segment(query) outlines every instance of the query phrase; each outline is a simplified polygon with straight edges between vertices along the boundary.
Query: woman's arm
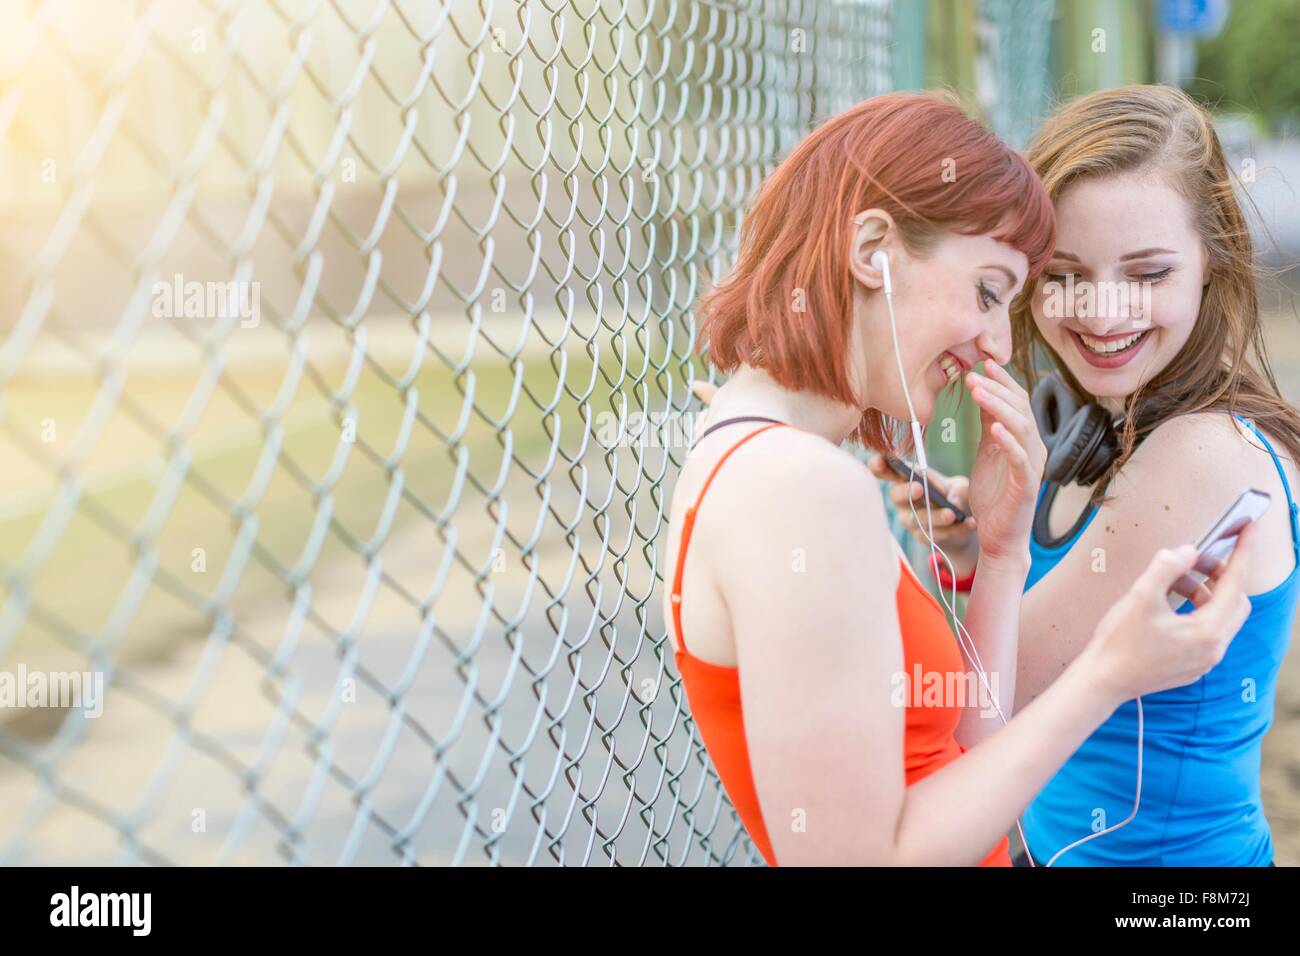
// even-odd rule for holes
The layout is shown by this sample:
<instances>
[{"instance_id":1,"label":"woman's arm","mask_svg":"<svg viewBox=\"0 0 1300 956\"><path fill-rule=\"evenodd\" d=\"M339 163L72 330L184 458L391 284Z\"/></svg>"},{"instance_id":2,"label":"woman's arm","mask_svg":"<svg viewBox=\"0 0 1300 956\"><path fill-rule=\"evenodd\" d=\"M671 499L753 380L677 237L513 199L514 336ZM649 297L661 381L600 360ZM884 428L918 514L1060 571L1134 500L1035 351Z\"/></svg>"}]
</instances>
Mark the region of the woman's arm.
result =
<instances>
[{"instance_id":1,"label":"woman's arm","mask_svg":"<svg viewBox=\"0 0 1300 956\"><path fill-rule=\"evenodd\" d=\"M1018 555L981 556L973 516L957 525L949 508L931 508L934 542L948 559L939 558L939 567L955 578L967 578L978 565L981 570L968 595L962 624L975 647L989 685L987 691L977 670L971 667L968 683L979 691L977 706L967 707L956 735L959 743L969 750L1002 725L998 713L987 708L985 694L992 691L1004 716L1009 717L1013 710L1019 634L1019 607L1032 559L1027 549ZM880 455L868 460L869 470L879 479L890 482L886 491L898 515L899 523L923 545L927 536L919 531L926 519L921 483L896 474L884 464ZM969 508L968 478L947 476L930 469L930 484L961 508ZM955 608L953 591L938 584L948 607ZM963 640L963 655L967 642Z\"/></svg>"},{"instance_id":2,"label":"woman's arm","mask_svg":"<svg viewBox=\"0 0 1300 956\"><path fill-rule=\"evenodd\" d=\"M911 787L904 786L904 709L891 693L904 665L895 598L898 568L880 494L862 464L816 437L783 429L736 452L736 470L751 476L724 484L700 513L696 532L712 541L706 567L728 607L737 649L751 768L772 845L781 865L975 865L985 856L1055 770L1121 701L1163 679L1185 682L1189 673L1203 673L1221 656L1236 615L1244 616L1237 561L1228 566L1213 600L1192 615L1176 616L1163 603L1163 589L1191 565L1191 555L1163 554L1099 631L1099 640L1031 709L962 757Z\"/></svg>"},{"instance_id":3,"label":"woman's arm","mask_svg":"<svg viewBox=\"0 0 1300 956\"><path fill-rule=\"evenodd\" d=\"M962 623L974 644L989 684L988 691L983 688L979 671L971 669L973 685L980 688L980 698L965 708L955 737L968 751L1002 727L1002 720L984 704L986 694L991 690L1003 715L1009 719L1013 712L1017 671L1020 606L1031 562L1027 549L1022 555L981 556Z\"/></svg>"},{"instance_id":4,"label":"woman's arm","mask_svg":"<svg viewBox=\"0 0 1300 956\"><path fill-rule=\"evenodd\" d=\"M976 659L968 662L972 679L980 682L981 693L974 705L965 706L956 737L963 748L972 749L1003 725L997 711L1008 717L1013 712L1019 636L1019 608L1030 566L1029 539L1037 494L1047 454L1037 430L1027 392L1001 366L985 361L986 376L968 372L966 382L980 410L981 438L973 465L969 488L971 509L980 527L978 569L962 623L976 651ZM986 694L995 696L996 708L988 708Z\"/></svg>"},{"instance_id":5,"label":"woman's arm","mask_svg":"<svg viewBox=\"0 0 1300 956\"><path fill-rule=\"evenodd\" d=\"M1025 706L1056 680L1086 645L1106 609L1120 597L1158 549L1194 542L1249 485L1274 492L1274 501L1261 523L1274 522L1278 526L1262 534L1256 561L1269 553L1283 525L1289 542L1285 500L1279 509L1276 471L1266 451L1254 448L1237 432L1230 417L1220 411L1181 416L1161 425L1140 445L1110 488L1114 499L1104 504L1060 563L1025 593L1022 605L1016 707Z\"/></svg>"}]
</instances>

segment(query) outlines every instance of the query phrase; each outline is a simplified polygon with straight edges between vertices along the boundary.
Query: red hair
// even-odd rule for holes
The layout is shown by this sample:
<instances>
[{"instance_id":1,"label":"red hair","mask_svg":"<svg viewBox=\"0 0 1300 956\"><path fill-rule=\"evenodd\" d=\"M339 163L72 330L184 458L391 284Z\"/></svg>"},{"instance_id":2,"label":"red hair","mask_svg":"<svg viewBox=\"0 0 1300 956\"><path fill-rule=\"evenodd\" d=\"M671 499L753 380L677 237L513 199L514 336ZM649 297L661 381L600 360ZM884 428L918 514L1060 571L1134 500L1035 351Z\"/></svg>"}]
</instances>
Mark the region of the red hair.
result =
<instances>
[{"instance_id":1,"label":"red hair","mask_svg":"<svg viewBox=\"0 0 1300 956\"><path fill-rule=\"evenodd\" d=\"M847 362L852 316L852 280L847 261L854 213L879 207L893 216L905 247L923 255L945 229L969 235L991 235L1026 254L1031 279L1045 267L1055 244L1055 217L1047 192L1026 160L946 97L929 93L890 93L866 100L828 120L805 138L765 180L742 224L738 261L727 280L702 296L697 311L710 362L725 373L744 363L765 369L784 388L810 391L856 406ZM878 451L888 448L891 425L880 412L868 411L852 438Z\"/></svg>"}]
</instances>

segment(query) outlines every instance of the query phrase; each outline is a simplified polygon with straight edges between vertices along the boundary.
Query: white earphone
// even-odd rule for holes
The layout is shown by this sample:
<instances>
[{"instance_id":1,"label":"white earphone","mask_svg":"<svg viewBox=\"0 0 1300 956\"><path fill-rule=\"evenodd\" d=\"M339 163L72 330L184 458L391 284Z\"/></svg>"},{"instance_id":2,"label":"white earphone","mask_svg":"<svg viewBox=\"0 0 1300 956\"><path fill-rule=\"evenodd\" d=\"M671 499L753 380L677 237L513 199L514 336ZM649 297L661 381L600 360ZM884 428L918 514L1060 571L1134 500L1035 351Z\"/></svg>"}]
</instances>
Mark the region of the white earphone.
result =
<instances>
[{"instance_id":1,"label":"white earphone","mask_svg":"<svg viewBox=\"0 0 1300 956\"><path fill-rule=\"evenodd\" d=\"M878 250L872 254L870 261L871 265L882 273L883 281L884 293L888 296L892 295L892 283L889 268L889 264L888 255L882 250Z\"/></svg>"},{"instance_id":2,"label":"white earphone","mask_svg":"<svg viewBox=\"0 0 1300 956\"><path fill-rule=\"evenodd\" d=\"M893 289L888 254L882 250L877 250L871 255L870 262L872 266L881 272L885 299L889 316L896 360L902 386L909 411L911 432L914 450L921 474L925 476L928 470L922 431L913 406L901 360L901 352L898 341L897 326L892 303ZM928 484L926 490L928 495Z\"/></svg>"},{"instance_id":3,"label":"white earphone","mask_svg":"<svg viewBox=\"0 0 1300 956\"><path fill-rule=\"evenodd\" d=\"M950 560L934 540L928 481L928 465L926 460L922 431L912 403L902 363L892 299L893 293L888 254L878 249L870 256L870 264L882 274L883 290L890 321L896 361L911 420L911 429L918 467L908 479L912 480L919 473L923 485L926 514L925 538L930 547L932 562L941 555L954 583L951 604L940 587L939 591L940 601L948 612L957 632L959 644L974 667L1004 726L1008 721L988 683L987 676L972 639L956 612L957 594L955 569ZM1143 715L1141 698L1137 698L1138 727L1137 790L1133 809L1129 817L1112 826L1090 834L1064 847L1051 857L1046 866L1050 867L1064 854L1079 845L1123 827L1135 817L1139 807L1142 782ZM914 501L909 498L909 506L918 528L922 526ZM1017 829L1028 854L1027 841L1018 818ZM1029 856L1030 866L1036 865Z\"/></svg>"},{"instance_id":4,"label":"white earphone","mask_svg":"<svg viewBox=\"0 0 1300 956\"><path fill-rule=\"evenodd\" d=\"M939 587L939 598L956 629L959 645L974 668L999 717L1005 726L1008 721L991 687L972 637L964 626L956 610L957 597L955 569L950 559L934 540L928 480L928 465L926 460L923 435L912 401L901 359L897 330L897 324L892 302L893 293L888 254L881 249L871 255L870 264L882 273L883 289L890 323L896 361L911 421L910 425L918 467L908 479L912 480L919 473L923 485L926 516L924 535L930 549L932 562L936 564L941 555L953 583L951 603ZM913 499L909 498L909 506L918 529L922 527ZM1023 844L1027 847L1027 841L1018 817L1017 829Z\"/></svg>"}]
</instances>

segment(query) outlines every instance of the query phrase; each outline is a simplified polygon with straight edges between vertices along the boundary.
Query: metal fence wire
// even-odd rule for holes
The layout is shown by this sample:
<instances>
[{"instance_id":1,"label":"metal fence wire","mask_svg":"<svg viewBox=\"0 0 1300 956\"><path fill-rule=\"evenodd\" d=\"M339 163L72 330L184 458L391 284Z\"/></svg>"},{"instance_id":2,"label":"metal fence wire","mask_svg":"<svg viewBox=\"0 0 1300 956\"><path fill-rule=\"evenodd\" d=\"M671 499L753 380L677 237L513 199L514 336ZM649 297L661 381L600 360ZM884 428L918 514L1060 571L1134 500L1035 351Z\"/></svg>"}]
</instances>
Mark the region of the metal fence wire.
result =
<instances>
[{"instance_id":1,"label":"metal fence wire","mask_svg":"<svg viewBox=\"0 0 1300 956\"><path fill-rule=\"evenodd\" d=\"M15 863L760 864L703 750L672 660L659 605L666 503L690 436L689 383L701 375L691 302L732 261L742 206L763 177L816 122L894 84L903 0L712 2L704 0L443 0L54 0L6 4L0 16L0 316L5 332L0 354L0 862ZM981 70L991 117L1024 123L1006 97L1040 94L1048 78L1009 55L1045 50L1051 3L990 0L979 7Z\"/></svg>"}]
</instances>

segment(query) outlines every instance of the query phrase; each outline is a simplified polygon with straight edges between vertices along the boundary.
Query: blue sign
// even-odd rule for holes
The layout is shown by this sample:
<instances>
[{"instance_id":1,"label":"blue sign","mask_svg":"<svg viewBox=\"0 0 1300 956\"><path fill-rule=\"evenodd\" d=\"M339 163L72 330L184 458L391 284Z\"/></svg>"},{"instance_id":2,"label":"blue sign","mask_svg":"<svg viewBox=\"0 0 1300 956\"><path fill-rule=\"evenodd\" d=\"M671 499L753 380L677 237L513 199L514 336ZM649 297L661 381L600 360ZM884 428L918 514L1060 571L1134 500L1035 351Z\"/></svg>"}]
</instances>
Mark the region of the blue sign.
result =
<instances>
[{"instance_id":1,"label":"blue sign","mask_svg":"<svg viewBox=\"0 0 1300 956\"><path fill-rule=\"evenodd\" d=\"M1228 0L1159 0L1157 15L1158 26L1166 33L1202 37L1211 37L1218 34L1226 21L1228 13Z\"/></svg>"}]
</instances>

